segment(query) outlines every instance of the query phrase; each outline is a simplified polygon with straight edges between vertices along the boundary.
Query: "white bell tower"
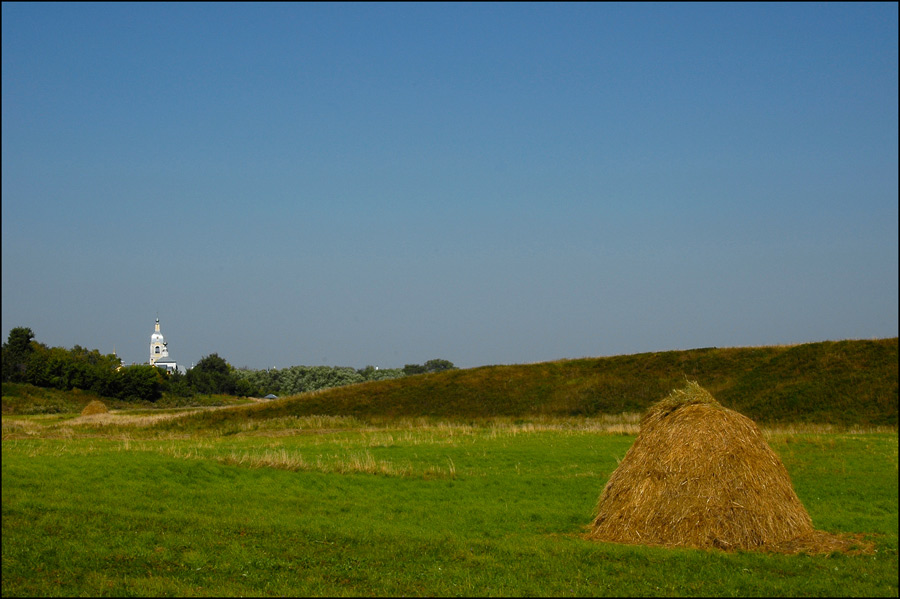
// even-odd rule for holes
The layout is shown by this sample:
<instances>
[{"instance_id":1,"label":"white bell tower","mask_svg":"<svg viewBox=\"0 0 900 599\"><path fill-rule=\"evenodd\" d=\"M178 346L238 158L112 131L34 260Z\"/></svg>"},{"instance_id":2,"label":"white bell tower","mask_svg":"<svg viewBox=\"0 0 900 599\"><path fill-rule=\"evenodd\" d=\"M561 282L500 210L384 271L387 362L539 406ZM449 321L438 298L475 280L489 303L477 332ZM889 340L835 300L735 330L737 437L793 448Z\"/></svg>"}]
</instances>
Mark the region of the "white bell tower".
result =
<instances>
[{"instance_id":1,"label":"white bell tower","mask_svg":"<svg viewBox=\"0 0 900 599\"><path fill-rule=\"evenodd\" d=\"M160 331L160 326L158 316L155 325L155 330L150 339L150 357L149 364L154 365L158 359L159 360L168 357L167 343L165 341L163 336Z\"/></svg>"}]
</instances>

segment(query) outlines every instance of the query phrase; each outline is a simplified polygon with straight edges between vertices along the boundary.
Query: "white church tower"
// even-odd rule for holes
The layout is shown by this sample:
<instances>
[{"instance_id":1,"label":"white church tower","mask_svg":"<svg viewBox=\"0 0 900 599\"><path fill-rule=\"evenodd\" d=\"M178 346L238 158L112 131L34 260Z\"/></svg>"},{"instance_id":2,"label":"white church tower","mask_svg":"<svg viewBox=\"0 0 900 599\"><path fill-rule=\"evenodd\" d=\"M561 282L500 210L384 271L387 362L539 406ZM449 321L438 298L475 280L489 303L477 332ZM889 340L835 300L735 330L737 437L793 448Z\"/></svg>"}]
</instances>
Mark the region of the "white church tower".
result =
<instances>
[{"instance_id":1,"label":"white church tower","mask_svg":"<svg viewBox=\"0 0 900 599\"><path fill-rule=\"evenodd\" d=\"M168 352L167 345L160 331L160 326L158 316L155 325L155 330L150 339L150 365L155 365L158 360L168 358Z\"/></svg>"}]
</instances>

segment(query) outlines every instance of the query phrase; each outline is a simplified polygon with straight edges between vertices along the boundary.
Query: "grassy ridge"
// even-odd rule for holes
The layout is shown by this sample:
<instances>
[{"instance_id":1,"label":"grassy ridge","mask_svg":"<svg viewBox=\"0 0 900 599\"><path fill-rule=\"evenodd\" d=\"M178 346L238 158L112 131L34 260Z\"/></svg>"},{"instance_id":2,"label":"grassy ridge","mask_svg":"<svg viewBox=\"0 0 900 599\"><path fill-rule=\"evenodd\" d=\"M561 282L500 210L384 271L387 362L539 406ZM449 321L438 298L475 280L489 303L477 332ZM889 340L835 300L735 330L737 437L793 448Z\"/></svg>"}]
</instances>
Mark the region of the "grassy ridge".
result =
<instances>
[{"instance_id":1,"label":"grassy ridge","mask_svg":"<svg viewBox=\"0 0 900 599\"><path fill-rule=\"evenodd\" d=\"M640 412L689 380L695 380L723 404L763 424L819 423L843 426L898 425L898 338L876 340L859 340L751 348L710 348L571 360L523 365L489 366L359 384L299 395L273 402L197 415L201 422L182 421L185 427L233 419L320 415L343 415L361 418L432 417L461 418L553 416L561 417Z\"/></svg>"}]
</instances>

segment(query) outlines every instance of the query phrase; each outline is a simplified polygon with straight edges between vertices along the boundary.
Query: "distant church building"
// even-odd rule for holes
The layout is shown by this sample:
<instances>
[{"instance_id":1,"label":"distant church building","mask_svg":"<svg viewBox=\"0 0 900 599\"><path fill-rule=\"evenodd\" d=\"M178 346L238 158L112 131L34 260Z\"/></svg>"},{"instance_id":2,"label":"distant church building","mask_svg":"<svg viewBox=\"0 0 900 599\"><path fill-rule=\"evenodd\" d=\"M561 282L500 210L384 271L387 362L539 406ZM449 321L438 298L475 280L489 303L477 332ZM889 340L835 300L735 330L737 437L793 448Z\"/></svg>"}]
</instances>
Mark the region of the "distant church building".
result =
<instances>
[{"instance_id":1,"label":"distant church building","mask_svg":"<svg viewBox=\"0 0 900 599\"><path fill-rule=\"evenodd\" d=\"M150 357L149 364L161 368L165 368L168 373L179 371L183 373L186 371L184 367L179 367L174 359L169 358L167 343L160 331L159 319L157 317L155 325L155 330L150 339Z\"/></svg>"}]
</instances>

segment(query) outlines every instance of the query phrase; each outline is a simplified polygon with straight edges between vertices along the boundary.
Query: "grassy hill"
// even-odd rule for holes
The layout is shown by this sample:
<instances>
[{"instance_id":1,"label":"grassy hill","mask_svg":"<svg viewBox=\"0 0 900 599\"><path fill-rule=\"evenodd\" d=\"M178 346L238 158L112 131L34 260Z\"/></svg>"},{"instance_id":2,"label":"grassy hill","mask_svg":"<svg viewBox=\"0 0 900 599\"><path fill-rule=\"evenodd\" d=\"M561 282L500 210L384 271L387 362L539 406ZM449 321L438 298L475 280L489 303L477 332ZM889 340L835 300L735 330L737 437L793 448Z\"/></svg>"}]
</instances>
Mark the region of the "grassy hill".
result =
<instances>
[{"instance_id":1,"label":"grassy hill","mask_svg":"<svg viewBox=\"0 0 900 599\"><path fill-rule=\"evenodd\" d=\"M464 419L489 417L586 416L642 411L688 380L695 380L723 404L763 424L812 423L842 425L898 425L898 338L876 340L857 340L752 348L709 348L570 360L523 365L488 366L365 383L299 395L271 402L201 414L181 422L187 427L229 420L318 415L346 415L364 419L425 416Z\"/></svg>"}]
</instances>

